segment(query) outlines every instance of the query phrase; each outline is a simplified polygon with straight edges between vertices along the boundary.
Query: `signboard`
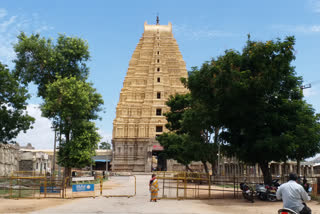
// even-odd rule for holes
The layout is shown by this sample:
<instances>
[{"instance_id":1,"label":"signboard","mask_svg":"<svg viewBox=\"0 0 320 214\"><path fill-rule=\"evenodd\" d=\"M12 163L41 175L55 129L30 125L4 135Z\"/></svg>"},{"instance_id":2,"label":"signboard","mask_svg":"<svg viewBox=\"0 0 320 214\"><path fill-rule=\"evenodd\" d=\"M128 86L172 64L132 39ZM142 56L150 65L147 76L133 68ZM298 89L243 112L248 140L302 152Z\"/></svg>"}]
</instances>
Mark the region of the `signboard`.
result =
<instances>
[{"instance_id":1,"label":"signboard","mask_svg":"<svg viewBox=\"0 0 320 214\"><path fill-rule=\"evenodd\" d=\"M61 188L60 187L52 186L53 187L50 186L46 188L46 190L47 188L46 193L60 193L61 192ZM40 186L40 193L44 193L44 186Z\"/></svg>"},{"instance_id":2,"label":"signboard","mask_svg":"<svg viewBox=\"0 0 320 214\"><path fill-rule=\"evenodd\" d=\"M72 192L83 192L94 191L94 184L75 184L77 185L72 185Z\"/></svg>"},{"instance_id":3,"label":"signboard","mask_svg":"<svg viewBox=\"0 0 320 214\"><path fill-rule=\"evenodd\" d=\"M94 177L93 176L89 176L87 177L72 177L72 181L89 181L94 180Z\"/></svg>"},{"instance_id":4,"label":"signboard","mask_svg":"<svg viewBox=\"0 0 320 214\"><path fill-rule=\"evenodd\" d=\"M160 145L153 145L152 150L155 151L162 151L165 149Z\"/></svg>"}]
</instances>

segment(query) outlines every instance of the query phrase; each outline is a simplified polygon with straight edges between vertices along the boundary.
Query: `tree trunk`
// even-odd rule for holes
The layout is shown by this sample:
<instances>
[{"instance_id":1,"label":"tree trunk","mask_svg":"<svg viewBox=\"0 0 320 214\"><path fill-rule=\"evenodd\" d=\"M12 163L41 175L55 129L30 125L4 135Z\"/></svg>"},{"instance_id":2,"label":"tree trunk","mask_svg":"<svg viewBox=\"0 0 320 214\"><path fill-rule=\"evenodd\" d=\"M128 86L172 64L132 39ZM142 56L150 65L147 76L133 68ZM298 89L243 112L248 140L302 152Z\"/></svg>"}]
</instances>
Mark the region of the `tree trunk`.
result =
<instances>
[{"instance_id":1,"label":"tree trunk","mask_svg":"<svg viewBox=\"0 0 320 214\"><path fill-rule=\"evenodd\" d=\"M216 171L217 167L216 161L211 161L210 163L211 165L212 175L217 175L217 169Z\"/></svg>"},{"instance_id":2,"label":"tree trunk","mask_svg":"<svg viewBox=\"0 0 320 214\"><path fill-rule=\"evenodd\" d=\"M208 167L206 161L200 161L202 162L206 173L208 174L209 172Z\"/></svg>"},{"instance_id":3,"label":"tree trunk","mask_svg":"<svg viewBox=\"0 0 320 214\"><path fill-rule=\"evenodd\" d=\"M272 183L272 176L270 172L269 165L268 167L268 162L263 162L259 163L259 165L263 174L264 180L264 184L266 184L271 185Z\"/></svg>"},{"instance_id":4,"label":"tree trunk","mask_svg":"<svg viewBox=\"0 0 320 214\"><path fill-rule=\"evenodd\" d=\"M65 181L67 177L70 179L67 179L67 185L70 186L71 180L71 168L67 167L65 167L64 172L64 177Z\"/></svg>"},{"instance_id":5,"label":"tree trunk","mask_svg":"<svg viewBox=\"0 0 320 214\"><path fill-rule=\"evenodd\" d=\"M285 160L283 166L284 164L284 169L282 171L281 179L283 180L281 180L284 184L285 180L285 176L287 175L287 160Z\"/></svg>"},{"instance_id":6,"label":"tree trunk","mask_svg":"<svg viewBox=\"0 0 320 214\"><path fill-rule=\"evenodd\" d=\"M301 167L301 163L300 159L297 159L297 168L296 172L298 177L299 177L301 173L301 169L300 165Z\"/></svg>"},{"instance_id":7,"label":"tree trunk","mask_svg":"<svg viewBox=\"0 0 320 214\"><path fill-rule=\"evenodd\" d=\"M186 165L186 170L192 172L194 171L188 166L190 165Z\"/></svg>"}]
</instances>

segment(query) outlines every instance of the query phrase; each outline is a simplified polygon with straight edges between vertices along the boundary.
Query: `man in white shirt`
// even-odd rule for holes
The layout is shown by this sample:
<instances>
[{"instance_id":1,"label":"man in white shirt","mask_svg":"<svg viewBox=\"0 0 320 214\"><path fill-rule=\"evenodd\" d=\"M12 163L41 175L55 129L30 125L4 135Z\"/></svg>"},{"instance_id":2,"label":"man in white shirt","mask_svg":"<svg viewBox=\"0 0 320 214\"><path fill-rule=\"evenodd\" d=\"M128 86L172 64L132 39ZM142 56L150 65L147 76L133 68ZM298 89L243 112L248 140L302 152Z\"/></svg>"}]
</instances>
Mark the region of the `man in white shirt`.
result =
<instances>
[{"instance_id":1,"label":"man in white shirt","mask_svg":"<svg viewBox=\"0 0 320 214\"><path fill-rule=\"evenodd\" d=\"M289 180L288 182L281 185L278 189L276 193L277 199L279 200L283 199L283 207L291 209L300 214L311 214L311 210L309 207L308 208L304 202L310 200L308 195L307 193L301 185L296 182L297 178L296 174L290 173L289 176Z\"/></svg>"}]
</instances>

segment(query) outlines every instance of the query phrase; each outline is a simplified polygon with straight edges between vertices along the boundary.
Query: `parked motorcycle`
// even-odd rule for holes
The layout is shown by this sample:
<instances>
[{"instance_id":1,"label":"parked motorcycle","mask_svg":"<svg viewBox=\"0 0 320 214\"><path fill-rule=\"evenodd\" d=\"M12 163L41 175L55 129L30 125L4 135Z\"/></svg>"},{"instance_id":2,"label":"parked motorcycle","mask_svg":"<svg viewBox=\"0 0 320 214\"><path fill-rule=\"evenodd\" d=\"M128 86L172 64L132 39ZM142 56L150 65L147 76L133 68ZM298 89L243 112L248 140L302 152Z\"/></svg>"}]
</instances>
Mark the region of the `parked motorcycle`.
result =
<instances>
[{"instance_id":1,"label":"parked motorcycle","mask_svg":"<svg viewBox=\"0 0 320 214\"><path fill-rule=\"evenodd\" d=\"M273 201L271 202L277 201L276 195L277 187L273 186L266 185L267 193L267 200L269 201Z\"/></svg>"},{"instance_id":2,"label":"parked motorcycle","mask_svg":"<svg viewBox=\"0 0 320 214\"><path fill-rule=\"evenodd\" d=\"M279 179L274 179L272 180L272 184L271 186L262 184L257 184L256 187L256 196L261 200L265 200L274 201L278 200L276 198L276 194L277 188L281 185L278 183Z\"/></svg>"},{"instance_id":3,"label":"parked motorcycle","mask_svg":"<svg viewBox=\"0 0 320 214\"><path fill-rule=\"evenodd\" d=\"M264 184L256 184L256 196L261 200L267 200L267 189L266 189Z\"/></svg>"},{"instance_id":4,"label":"parked motorcycle","mask_svg":"<svg viewBox=\"0 0 320 214\"><path fill-rule=\"evenodd\" d=\"M278 214L299 214L294 211L288 208L283 208L278 210Z\"/></svg>"},{"instance_id":5,"label":"parked motorcycle","mask_svg":"<svg viewBox=\"0 0 320 214\"><path fill-rule=\"evenodd\" d=\"M244 198L252 202L253 204L254 200L254 192L253 188L248 185L249 184L244 183L240 183L240 189L242 190L242 194Z\"/></svg>"}]
</instances>

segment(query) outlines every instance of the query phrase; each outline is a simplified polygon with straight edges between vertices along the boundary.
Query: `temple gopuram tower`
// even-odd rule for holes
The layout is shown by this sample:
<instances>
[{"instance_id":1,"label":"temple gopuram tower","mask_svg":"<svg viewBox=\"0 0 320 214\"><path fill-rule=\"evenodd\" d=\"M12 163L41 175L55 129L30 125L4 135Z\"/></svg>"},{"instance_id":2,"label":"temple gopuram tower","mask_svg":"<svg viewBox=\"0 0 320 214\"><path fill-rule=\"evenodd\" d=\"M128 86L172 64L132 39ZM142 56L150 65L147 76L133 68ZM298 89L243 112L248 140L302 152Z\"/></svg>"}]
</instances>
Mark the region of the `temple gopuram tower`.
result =
<instances>
[{"instance_id":1,"label":"temple gopuram tower","mask_svg":"<svg viewBox=\"0 0 320 214\"><path fill-rule=\"evenodd\" d=\"M116 111L116 117L113 123L113 135L112 139L113 149L112 171L119 171L151 172L152 153L163 149L155 139L155 137L167 131L165 125L167 122L164 113L170 110L165 104L170 95L187 93L188 90L181 83L180 78L188 76L185 63L180 52L176 41L172 33L172 25L169 21L168 25L160 25L157 17L157 25L152 25L144 24L144 32L135 50L129 63L129 67L124 81Z\"/></svg>"}]
</instances>

